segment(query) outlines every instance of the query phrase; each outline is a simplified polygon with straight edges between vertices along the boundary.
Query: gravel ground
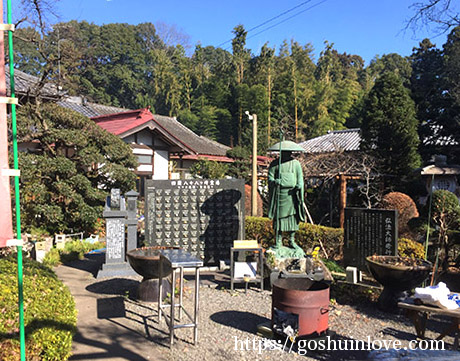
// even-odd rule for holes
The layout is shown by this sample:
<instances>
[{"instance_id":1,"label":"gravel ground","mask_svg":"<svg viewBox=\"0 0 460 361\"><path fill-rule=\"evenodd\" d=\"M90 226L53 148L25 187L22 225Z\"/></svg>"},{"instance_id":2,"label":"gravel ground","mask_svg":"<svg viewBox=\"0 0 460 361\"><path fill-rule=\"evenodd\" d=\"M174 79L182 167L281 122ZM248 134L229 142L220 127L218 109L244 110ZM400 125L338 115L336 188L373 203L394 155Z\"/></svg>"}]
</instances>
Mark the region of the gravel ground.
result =
<instances>
[{"instance_id":1,"label":"gravel ground","mask_svg":"<svg viewBox=\"0 0 460 361\"><path fill-rule=\"evenodd\" d=\"M367 359L368 351L346 351L342 350L318 352L309 351L304 355L306 349L293 347L289 353L289 343L284 351L273 349L274 343L263 343L264 339L256 334L258 325L269 322L271 317L271 291L261 291L254 287L250 288L246 294L243 288L238 288L234 291L229 290L229 283L220 275L203 277L200 293L199 344L193 346L193 329L178 329L175 333L177 338L172 349L168 347L167 327L164 321L158 323L156 303L144 303L136 301L136 293L140 277L133 277L105 280L95 280L86 289L97 294L107 302L113 302L113 306L106 318L113 317L115 323L118 317L124 317L123 324L128 328L145 336L145 342L150 342L152 347L151 359L158 355L170 360L189 360L194 361L223 360L363 360ZM369 340L400 340L402 347L408 346L410 341L415 339L414 326L402 315L391 314L378 311L375 304L369 302L358 306L336 303L331 308L329 315L329 327L331 340L341 341L342 349L346 341L355 340L363 340L367 348ZM446 321L434 318L428 321L426 337L432 338L446 325ZM192 310L193 288L193 281L187 281L185 287L185 305L187 310ZM453 342L452 336L444 339L449 349ZM270 350L258 350L264 346L273 348Z\"/></svg>"}]
</instances>

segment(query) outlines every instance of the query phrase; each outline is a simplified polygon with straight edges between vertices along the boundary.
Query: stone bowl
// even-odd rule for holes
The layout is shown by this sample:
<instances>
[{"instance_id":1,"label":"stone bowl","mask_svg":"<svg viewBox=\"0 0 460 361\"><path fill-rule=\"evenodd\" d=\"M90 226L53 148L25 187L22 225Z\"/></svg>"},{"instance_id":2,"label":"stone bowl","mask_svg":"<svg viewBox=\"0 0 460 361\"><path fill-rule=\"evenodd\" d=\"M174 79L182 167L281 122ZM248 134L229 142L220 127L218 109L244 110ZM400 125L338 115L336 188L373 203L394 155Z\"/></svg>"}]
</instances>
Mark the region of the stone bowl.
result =
<instances>
[{"instance_id":1,"label":"stone bowl","mask_svg":"<svg viewBox=\"0 0 460 361\"><path fill-rule=\"evenodd\" d=\"M179 247L152 246L150 247L144 247L138 248L131 250L126 253L129 263L136 273L143 276L144 280L153 279L159 279L160 261L160 251L167 249L179 249ZM171 269L165 265L163 267L163 277L168 277L171 273Z\"/></svg>"},{"instance_id":2,"label":"stone bowl","mask_svg":"<svg viewBox=\"0 0 460 361\"><path fill-rule=\"evenodd\" d=\"M432 269L432 263L422 259L414 259L407 263L407 258L396 256L368 256L366 260L369 270L374 278L385 288L389 288L395 291L405 291L410 290L418 286L427 279Z\"/></svg>"}]
</instances>

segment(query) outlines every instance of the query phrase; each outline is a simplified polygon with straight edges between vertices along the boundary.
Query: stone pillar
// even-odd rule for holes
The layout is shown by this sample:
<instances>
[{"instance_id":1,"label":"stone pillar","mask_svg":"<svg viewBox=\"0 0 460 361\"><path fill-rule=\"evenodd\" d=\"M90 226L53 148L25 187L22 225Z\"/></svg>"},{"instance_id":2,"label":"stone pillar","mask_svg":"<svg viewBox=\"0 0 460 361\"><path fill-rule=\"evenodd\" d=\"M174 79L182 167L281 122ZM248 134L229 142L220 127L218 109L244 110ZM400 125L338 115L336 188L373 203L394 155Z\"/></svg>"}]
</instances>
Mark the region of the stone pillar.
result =
<instances>
[{"instance_id":1,"label":"stone pillar","mask_svg":"<svg viewBox=\"0 0 460 361\"><path fill-rule=\"evenodd\" d=\"M133 250L133 249L137 248L137 201L139 193L133 190L131 190L124 195L127 201L127 217L126 221L127 229L127 251Z\"/></svg>"},{"instance_id":2,"label":"stone pillar","mask_svg":"<svg viewBox=\"0 0 460 361\"><path fill-rule=\"evenodd\" d=\"M120 196L120 189L111 189L111 196L107 197L106 203L103 214L106 222L106 248L105 261L100 272L98 272L97 278L132 275L135 273L126 261L125 230L126 219L128 215L124 198Z\"/></svg>"}]
</instances>

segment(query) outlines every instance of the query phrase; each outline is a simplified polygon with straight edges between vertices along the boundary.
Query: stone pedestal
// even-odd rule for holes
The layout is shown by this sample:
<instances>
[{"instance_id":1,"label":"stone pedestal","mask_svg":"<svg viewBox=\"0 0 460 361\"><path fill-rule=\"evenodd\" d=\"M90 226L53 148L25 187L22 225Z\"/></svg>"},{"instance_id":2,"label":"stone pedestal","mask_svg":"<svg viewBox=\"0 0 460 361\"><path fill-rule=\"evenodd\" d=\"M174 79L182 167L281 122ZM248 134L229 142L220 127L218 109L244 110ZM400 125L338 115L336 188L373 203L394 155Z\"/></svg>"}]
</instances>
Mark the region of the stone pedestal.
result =
<instances>
[{"instance_id":1,"label":"stone pedestal","mask_svg":"<svg viewBox=\"0 0 460 361\"><path fill-rule=\"evenodd\" d=\"M158 302L159 283L159 279L143 279L139 286L138 291L138 297L139 301L148 302ZM169 294L171 294L171 286L168 280L166 278L162 280L162 285L163 299Z\"/></svg>"},{"instance_id":2,"label":"stone pedestal","mask_svg":"<svg viewBox=\"0 0 460 361\"><path fill-rule=\"evenodd\" d=\"M315 260L310 255L303 258L276 258L268 256L265 263L266 270L266 274L270 275L270 284L272 285L275 280L282 274L287 277L298 278L306 277L318 280L332 281L333 278L330 272L321 260Z\"/></svg>"}]
</instances>

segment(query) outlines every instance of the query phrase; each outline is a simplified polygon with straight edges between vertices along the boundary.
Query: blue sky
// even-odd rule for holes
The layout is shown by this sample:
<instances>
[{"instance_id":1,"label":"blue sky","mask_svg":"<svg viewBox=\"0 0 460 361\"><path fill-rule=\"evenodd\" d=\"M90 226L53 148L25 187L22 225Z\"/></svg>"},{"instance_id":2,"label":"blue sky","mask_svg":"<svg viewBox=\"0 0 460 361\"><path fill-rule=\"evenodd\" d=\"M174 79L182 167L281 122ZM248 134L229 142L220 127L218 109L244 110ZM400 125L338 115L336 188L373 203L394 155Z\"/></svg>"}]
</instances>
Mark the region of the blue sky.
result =
<instances>
[{"instance_id":1,"label":"blue sky","mask_svg":"<svg viewBox=\"0 0 460 361\"><path fill-rule=\"evenodd\" d=\"M412 50L423 38L428 37L440 48L445 41L446 35L438 36L426 29L420 29L415 35L412 30L403 31L407 21L414 13L409 7L417 0L312 0L308 2L304 0L286 0L282 1L266 0L225 0L181 0L60 0L57 5L58 21L83 20L101 25L116 22L134 24L145 22L161 22L175 26L190 36L191 46L197 44L218 46L233 37L232 30L237 24L242 24L248 30L300 4L304 4L271 22L248 33L247 46L254 54L258 54L261 46L267 41L271 47L278 49L283 40L295 40L301 44L312 43L314 50L314 55L317 60L326 40L339 51L362 56L367 64L374 56L395 52L404 56L410 54ZM221 48L231 47L229 41ZM257 34L271 26L272 28Z\"/></svg>"}]
</instances>

